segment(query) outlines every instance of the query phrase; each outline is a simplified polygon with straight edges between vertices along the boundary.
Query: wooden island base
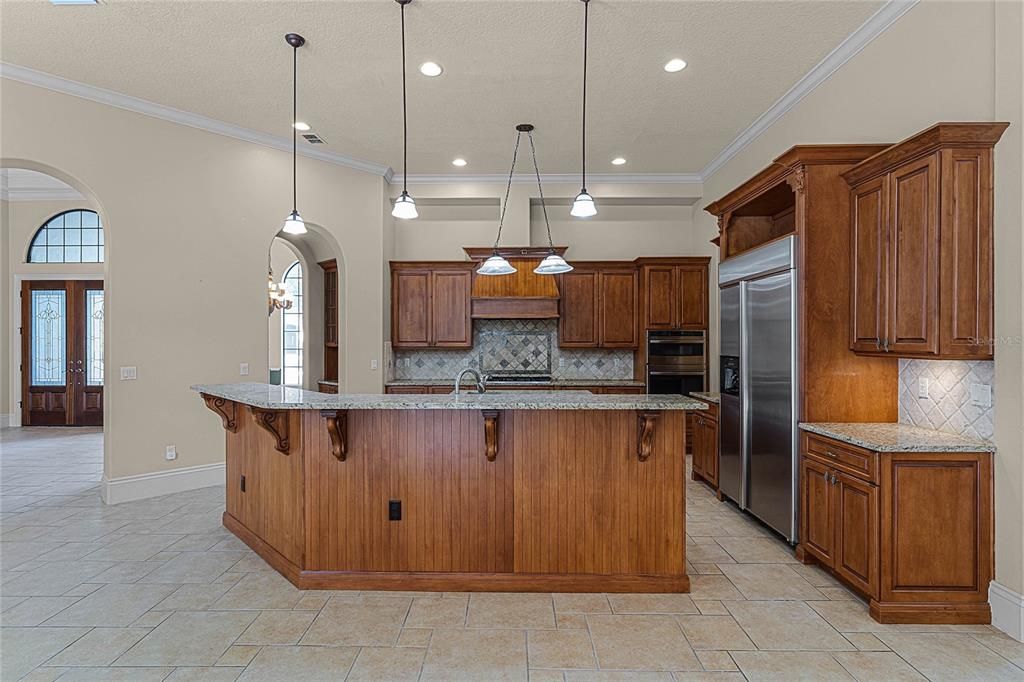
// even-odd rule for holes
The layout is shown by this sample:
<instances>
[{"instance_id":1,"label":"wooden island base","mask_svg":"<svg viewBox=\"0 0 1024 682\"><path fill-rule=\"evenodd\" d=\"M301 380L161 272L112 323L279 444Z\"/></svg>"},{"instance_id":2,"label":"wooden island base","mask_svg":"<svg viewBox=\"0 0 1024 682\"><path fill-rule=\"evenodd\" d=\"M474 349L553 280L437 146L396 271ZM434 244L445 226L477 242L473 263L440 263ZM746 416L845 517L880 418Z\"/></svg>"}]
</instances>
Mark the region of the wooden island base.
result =
<instances>
[{"instance_id":1,"label":"wooden island base","mask_svg":"<svg viewBox=\"0 0 1024 682\"><path fill-rule=\"evenodd\" d=\"M227 498L223 524L298 588L310 589L566 592L689 592L685 555L685 410L613 409L428 409L270 410L205 395L208 406L222 416L227 433Z\"/></svg>"}]
</instances>

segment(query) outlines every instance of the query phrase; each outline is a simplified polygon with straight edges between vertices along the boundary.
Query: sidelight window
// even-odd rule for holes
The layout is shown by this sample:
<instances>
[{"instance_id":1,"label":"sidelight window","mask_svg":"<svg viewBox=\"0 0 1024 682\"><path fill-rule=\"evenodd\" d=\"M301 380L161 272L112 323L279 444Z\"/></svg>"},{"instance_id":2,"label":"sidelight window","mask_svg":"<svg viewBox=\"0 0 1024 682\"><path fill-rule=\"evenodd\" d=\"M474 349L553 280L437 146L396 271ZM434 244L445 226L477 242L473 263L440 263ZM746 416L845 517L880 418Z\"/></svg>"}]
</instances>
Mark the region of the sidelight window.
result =
<instances>
[{"instance_id":1,"label":"sidelight window","mask_svg":"<svg viewBox=\"0 0 1024 682\"><path fill-rule=\"evenodd\" d=\"M283 385L303 387L303 317L304 311L303 274L300 262L296 261L288 268L282 282L293 300L291 308L282 310L282 351Z\"/></svg>"},{"instance_id":2,"label":"sidelight window","mask_svg":"<svg viewBox=\"0 0 1024 682\"><path fill-rule=\"evenodd\" d=\"M104 263L104 232L97 213L90 210L71 210L59 214L49 219L35 234L29 248L28 263Z\"/></svg>"}]
</instances>

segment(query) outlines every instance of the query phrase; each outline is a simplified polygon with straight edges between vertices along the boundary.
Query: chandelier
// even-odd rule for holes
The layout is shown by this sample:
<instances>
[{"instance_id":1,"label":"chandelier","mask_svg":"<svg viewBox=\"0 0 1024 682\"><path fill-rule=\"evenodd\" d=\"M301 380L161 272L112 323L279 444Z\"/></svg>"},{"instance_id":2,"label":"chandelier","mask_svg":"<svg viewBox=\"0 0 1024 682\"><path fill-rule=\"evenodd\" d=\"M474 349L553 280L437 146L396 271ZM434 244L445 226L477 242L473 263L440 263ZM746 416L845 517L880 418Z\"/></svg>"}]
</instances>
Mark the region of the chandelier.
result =
<instances>
[{"instance_id":1,"label":"chandelier","mask_svg":"<svg viewBox=\"0 0 1024 682\"><path fill-rule=\"evenodd\" d=\"M293 299L284 282L275 283L272 270L268 272L268 316L272 314L276 310L290 310L293 304Z\"/></svg>"}]
</instances>

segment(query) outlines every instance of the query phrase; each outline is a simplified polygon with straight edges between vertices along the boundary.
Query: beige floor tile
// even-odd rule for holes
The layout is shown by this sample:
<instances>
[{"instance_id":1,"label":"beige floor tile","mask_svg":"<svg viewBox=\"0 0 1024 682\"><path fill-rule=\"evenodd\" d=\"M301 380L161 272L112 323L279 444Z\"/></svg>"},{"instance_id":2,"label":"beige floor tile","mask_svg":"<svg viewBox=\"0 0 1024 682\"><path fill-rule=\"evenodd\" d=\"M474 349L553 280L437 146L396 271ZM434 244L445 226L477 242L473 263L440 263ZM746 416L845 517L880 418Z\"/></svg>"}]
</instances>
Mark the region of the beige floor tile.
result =
<instances>
[{"instance_id":1,"label":"beige floor tile","mask_svg":"<svg viewBox=\"0 0 1024 682\"><path fill-rule=\"evenodd\" d=\"M314 619L317 613L309 611L263 611L256 619L238 638L235 643L242 645L296 645Z\"/></svg>"},{"instance_id":2,"label":"beige floor tile","mask_svg":"<svg viewBox=\"0 0 1024 682\"><path fill-rule=\"evenodd\" d=\"M672 673L666 672L634 671L610 671L597 670L593 671L565 671L565 682L673 682L674 678Z\"/></svg>"},{"instance_id":3,"label":"beige floor tile","mask_svg":"<svg viewBox=\"0 0 1024 682\"><path fill-rule=\"evenodd\" d=\"M0 620L3 626L21 626L30 627L38 625L78 601L80 597L30 597L21 601L14 606L4 610Z\"/></svg>"},{"instance_id":4,"label":"beige floor tile","mask_svg":"<svg viewBox=\"0 0 1024 682\"><path fill-rule=\"evenodd\" d=\"M127 667L125 668L69 668L67 672L59 678L63 682L157 682L163 680L175 669L171 667Z\"/></svg>"},{"instance_id":5,"label":"beige floor tile","mask_svg":"<svg viewBox=\"0 0 1024 682\"><path fill-rule=\"evenodd\" d=\"M201 584L206 584L210 583L233 566L243 556L243 552L224 552L211 551L207 552L184 552L164 564L141 579L142 583Z\"/></svg>"},{"instance_id":6,"label":"beige floor tile","mask_svg":"<svg viewBox=\"0 0 1024 682\"><path fill-rule=\"evenodd\" d=\"M876 636L925 676L933 680L999 680L1024 678L1024 671L986 647L968 634L936 633L880 633Z\"/></svg>"},{"instance_id":7,"label":"beige floor tile","mask_svg":"<svg viewBox=\"0 0 1024 682\"><path fill-rule=\"evenodd\" d=\"M613 594L608 596L613 612L617 614L678 614L699 613L691 597L685 594Z\"/></svg>"},{"instance_id":8,"label":"beige floor tile","mask_svg":"<svg viewBox=\"0 0 1024 682\"><path fill-rule=\"evenodd\" d=\"M56 667L46 666L37 668L19 680L19 682L54 682L61 676L68 672L69 669L65 667Z\"/></svg>"},{"instance_id":9,"label":"beige floor tile","mask_svg":"<svg viewBox=\"0 0 1024 682\"><path fill-rule=\"evenodd\" d=\"M556 613L610 613L611 611L608 599L605 594L579 593L556 593L552 595L554 600L554 608Z\"/></svg>"},{"instance_id":10,"label":"beige floor tile","mask_svg":"<svg viewBox=\"0 0 1024 682\"><path fill-rule=\"evenodd\" d=\"M230 666L235 667L239 666L243 667L248 665L258 653L262 647L250 645L231 645L217 661L216 666Z\"/></svg>"},{"instance_id":11,"label":"beige floor tile","mask_svg":"<svg viewBox=\"0 0 1024 682\"><path fill-rule=\"evenodd\" d=\"M48 562L24 573L15 573L10 581L3 583L3 595L8 596L60 596L93 577L109 569L113 564L109 562L84 561L72 561ZM4 552L10 551L5 546L12 543L4 543Z\"/></svg>"},{"instance_id":12,"label":"beige floor tile","mask_svg":"<svg viewBox=\"0 0 1024 682\"><path fill-rule=\"evenodd\" d=\"M694 602L698 609L702 615L728 615L728 611L720 600L699 600L695 599Z\"/></svg>"},{"instance_id":13,"label":"beige floor tile","mask_svg":"<svg viewBox=\"0 0 1024 682\"><path fill-rule=\"evenodd\" d=\"M562 613L558 613L556 616L556 625L558 629L587 629L586 614Z\"/></svg>"},{"instance_id":14,"label":"beige floor tile","mask_svg":"<svg viewBox=\"0 0 1024 682\"><path fill-rule=\"evenodd\" d=\"M724 573L746 599L755 600L814 599L824 599L823 595L795 572L790 566L777 564L721 564Z\"/></svg>"},{"instance_id":15,"label":"beige floor tile","mask_svg":"<svg viewBox=\"0 0 1024 682\"><path fill-rule=\"evenodd\" d=\"M181 586L160 602L154 608L158 610L205 610L209 608L229 590L231 586L224 584L202 585L190 585Z\"/></svg>"},{"instance_id":16,"label":"beige floor tile","mask_svg":"<svg viewBox=\"0 0 1024 682\"><path fill-rule=\"evenodd\" d=\"M529 667L534 668L577 669L592 669L597 667L593 646L587 630L533 630L528 632L528 649Z\"/></svg>"},{"instance_id":17,"label":"beige floor tile","mask_svg":"<svg viewBox=\"0 0 1024 682\"><path fill-rule=\"evenodd\" d=\"M393 599L390 604L374 604L331 602L321 611L300 641L304 645L353 646L395 646L408 610L408 601Z\"/></svg>"},{"instance_id":18,"label":"beige floor tile","mask_svg":"<svg viewBox=\"0 0 1024 682\"><path fill-rule=\"evenodd\" d=\"M712 563L716 564L731 563L735 562L732 556L718 544L712 544L687 546L686 551L686 557L688 561L694 564L708 564Z\"/></svg>"},{"instance_id":19,"label":"beige floor tile","mask_svg":"<svg viewBox=\"0 0 1024 682\"><path fill-rule=\"evenodd\" d=\"M414 628L404 628L401 632L396 646L403 647L425 647L429 645L432 633L432 629Z\"/></svg>"},{"instance_id":20,"label":"beige floor tile","mask_svg":"<svg viewBox=\"0 0 1024 682\"><path fill-rule=\"evenodd\" d=\"M313 610L318 611L326 604L329 598L329 593L319 594L312 594L304 593L297 604L295 605L294 609L299 610Z\"/></svg>"},{"instance_id":21,"label":"beige floor tile","mask_svg":"<svg viewBox=\"0 0 1024 682\"><path fill-rule=\"evenodd\" d=\"M108 666L151 631L147 628L96 628L48 661L46 665L71 666Z\"/></svg>"},{"instance_id":22,"label":"beige floor tile","mask_svg":"<svg viewBox=\"0 0 1024 682\"><path fill-rule=\"evenodd\" d=\"M245 669L241 667L178 667L166 678L164 682L235 682Z\"/></svg>"},{"instance_id":23,"label":"beige floor tile","mask_svg":"<svg viewBox=\"0 0 1024 682\"><path fill-rule=\"evenodd\" d=\"M675 619L666 615L588 615L587 619L599 664L602 669L667 671L700 670L701 666Z\"/></svg>"},{"instance_id":24,"label":"beige floor tile","mask_svg":"<svg viewBox=\"0 0 1024 682\"><path fill-rule=\"evenodd\" d=\"M263 571L248 574L229 589L212 607L219 610L258 609L292 609L302 597L302 593L277 572Z\"/></svg>"},{"instance_id":25,"label":"beige floor tile","mask_svg":"<svg viewBox=\"0 0 1024 682\"><path fill-rule=\"evenodd\" d=\"M690 615L678 617L678 621L688 641L693 648L699 650L748 650L756 648L740 626L730 615Z\"/></svg>"},{"instance_id":26,"label":"beige floor tile","mask_svg":"<svg viewBox=\"0 0 1024 682\"><path fill-rule=\"evenodd\" d=\"M879 623L870 617L867 605L859 601L812 601L807 604L829 622L834 628L843 633L863 632L893 632L899 630L896 625Z\"/></svg>"},{"instance_id":27,"label":"beige floor tile","mask_svg":"<svg viewBox=\"0 0 1024 682\"><path fill-rule=\"evenodd\" d=\"M255 618L257 614L250 612L237 613L229 612L176 612L128 651L115 661L116 666L157 666L161 665L178 666L213 666L235 640Z\"/></svg>"},{"instance_id":28,"label":"beige floor tile","mask_svg":"<svg viewBox=\"0 0 1024 682\"><path fill-rule=\"evenodd\" d=\"M725 575L690 575L691 586L690 597L695 600L705 600L709 599L722 600L740 600L745 598Z\"/></svg>"},{"instance_id":29,"label":"beige floor tile","mask_svg":"<svg viewBox=\"0 0 1024 682\"><path fill-rule=\"evenodd\" d=\"M859 651L890 651L889 647L882 642L873 633L857 632L848 632L843 634Z\"/></svg>"},{"instance_id":30,"label":"beige floor tile","mask_svg":"<svg viewBox=\"0 0 1024 682\"><path fill-rule=\"evenodd\" d=\"M843 601L856 600L859 599L853 592L841 587L818 587L817 589L826 597L831 600Z\"/></svg>"},{"instance_id":31,"label":"beige floor tile","mask_svg":"<svg viewBox=\"0 0 1024 682\"><path fill-rule=\"evenodd\" d=\"M1015 640L1003 633L995 634L973 634L972 636L983 644L1009 660L1018 666L1024 669L1024 643Z\"/></svg>"},{"instance_id":32,"label":"beige floor tile","mask_svg":"<svg viewBox=\"0 0 1024 682\"><path fill-rule=\"evenodd\" d=\"M408 615L405 621L405 627L418 628L451 627L464 627L466 622L467 603L463 600L438 597L415 597L413 601Z\"/></svg>"},{"instance_id":33,"label":"beige floor tile","mask_svg":"<svg viewBox=\"0 0 1024 682\"><path fill-rule=\"evenodd\" d=\"M420 679L426 682L434 680L465 680L469 681L486 680L527 680L527 657L526 634L520 630L435 630L428 648Z\"/></svg>"},{"instance_id":34,"label":"beige floor tile","mask_svg":"<svg viewBox=\"0 0 1024 682\"><path fill-rule=\"evenodd\" d=\"M183 534L175 535L151 535L133 534L115 541L100 548L86 556L85 559L91 561L146 561L171 545L180 540Z\"/></svg>"},{"instance_id":35,"label":"beige floor tile","mask_svg":"<svg viewBox=\"0 0 1024 682\"><path fill-rule=\"evenodd\" d=\"M798 563L791 568L812 585L819 588L836 587L841 587L841 583L822 568L813 564L802 564Z\"/></svg>"},{"instance_id":36,"label":"beige floor tile","mask_svg":"<svg viewBox=\"0 0 1024 682\"><path fill-rule=\"evenodd\" d=\"M536 669L538 670L529 670L528 675L529 682L564 682L564 675L562 671L554 670Z\"/></svg>"},{"instance_id":37,"label":"beige floor tile","mask_svg":"<svg viewBox=\"0 0 1024 682\"><path fill-rule=\"evenodd\" d=\"M731 654L734 660L744 675L752 681L768 680L782 682L798 681L845 680L853 679L839 663L829 653L810 651L789 652L769 651L742 651Z\"/></svg>"},{"instance_id":38,"label":"beige floor tile","mask_svg":"<svg viewBox=\"0 0 1024 682\"><path fill-rule=\"evenodd\" d=\"M716 563L693 563L694 573L702 575L721 575L721 570Z\"/></svg>"},{"instance_id":39,"label":"beige floor tile","mask_svg":"<svg viewBox=\"0 0 1024 682\"><path fill-rule=\"evenodd\" d=\"M740 602L726 602L727 607L735 619L758 648L762 650L854 650L854 646L834 629L805 603L793 601L744 601Z\"/></svg>"},{"instance_id":40,"label":"beige floor tile","mask_svg":"<svg viewBox=\"0 0 1024 682\"><path fill-rule=\"evenodd\" d=\"M174 590L174 586L154 585L108 584L49 619L46 625L61 626L123 627L128 626Z\"/></svg>"},{"instance_id":41,"label":"beige floor tile","mask_svg":"<svg viewBox=\"0 0 1024 682\"><path fill-rule=\"evenodd\" d=\"M0 659L0 680L17 680L77 640L88 632L87 628L43 627L0 627L0 650L4 651Z\"/></svg>"},{"instance_id":42,"label":"beige floor tile","mask_svg":"<svg viewBox=\"0 0 1024 682\"><path fill-rule=\"evenodd\" d=\"M301 680L305 682L333 681L343 679L355 660L358 649L349 647L274 646L276 647L263 647L238 679L247 682L281 682L285 680Z\"/></svg>"},{"instance_id":43,"label":"beige floor tile","mask_svg":"<svg viewBox=\"0 0 1024 682\"><path fill-rule=\"evenodd\" d=\"M474 593L470 598L467 622L467 628L555 628L553 601L550 594L523 593Z\"/></svg>"},{"instance_id":44,"label":"beige floor tile","mask_svg":"<svg viewBox=\"0 0 1024 682\"><path fill-rule=\"evenodd\" d=\"M854 678L862 682L873 682L879 680L903 681L920 680L926 680L923 676L896 654L891 652L837 652L832 655Z\"/></svg>"},{"instance_id":45,"label":"beige floor tile","mask_svg":"<svg viewBox=\"0 0 1024 682\"><path fill-rule=\"evenodd\" d=\"M420 648L387 648L365 647L360 650L346 680L350 682L370 681L375 682L417 682L427 650Z\"/></svg>"},{"instance_id":46,"label":"beige floor tile","mask_svg":"<svg viewBox=\"0 0 1024 682\"><path fill-rule=\"evenodd\" d=\"M168 611L154 611L152 610L141 616L135 621L131 623L131 627L139 627L154 628L168 618L174 612Z\"/></svg>"},{"instance_id":47,"label":"beige floor tile","mask_svg":"<svg viewBox=\"0 0 1024 682\"><path fill-rule=\"evenodd\" d=\"M706 650L704 651L696 651L696 654L705 671L712 672L729 672L739 670L728 651L716 651Z\"/></svg>"},{"instance_id":48,"label":"beige floor tile","mask_svg":"<svg viewBox=\"0 0 1024 682\"><path fill-rule=\"evenodd\" d=\"M762 563L775 564L798 563L794 556L793 551L786 545L772 538L740 537L719 537L715 539L721 547L728 552L737 563Z\"/></svg>"}]
</instances>

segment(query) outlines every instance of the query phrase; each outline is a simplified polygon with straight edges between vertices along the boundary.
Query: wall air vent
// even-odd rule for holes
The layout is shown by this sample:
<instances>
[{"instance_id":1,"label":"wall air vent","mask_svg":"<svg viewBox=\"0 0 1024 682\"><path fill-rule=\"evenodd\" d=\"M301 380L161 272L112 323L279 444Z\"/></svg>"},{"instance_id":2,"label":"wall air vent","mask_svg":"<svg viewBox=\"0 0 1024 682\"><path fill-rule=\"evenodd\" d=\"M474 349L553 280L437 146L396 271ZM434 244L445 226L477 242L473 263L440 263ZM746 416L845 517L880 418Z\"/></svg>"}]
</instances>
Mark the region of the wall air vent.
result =
<instances>
[{"instance_id":1,"label":"wall air vent","mask_svg":"<svg viewBox=\"0 0 1024 682\"><path fill-rule=\"evenodd\" d=\"M326 144L324 140L316 134L312 133L303 133L302 136L305 140L311 144Z\"/></svg>"}]
</instances>

